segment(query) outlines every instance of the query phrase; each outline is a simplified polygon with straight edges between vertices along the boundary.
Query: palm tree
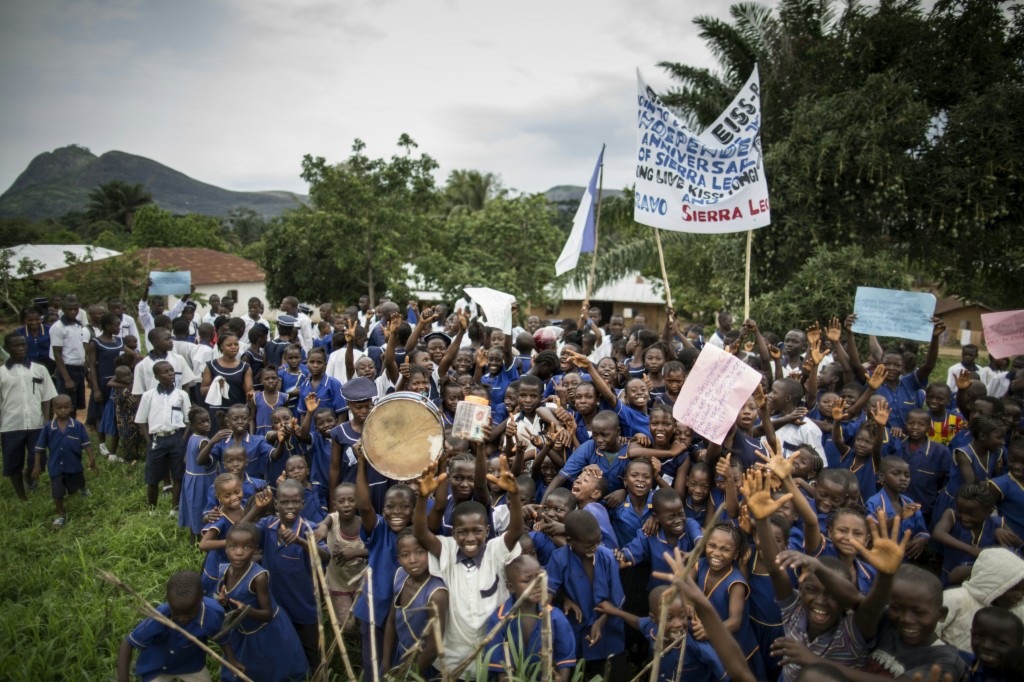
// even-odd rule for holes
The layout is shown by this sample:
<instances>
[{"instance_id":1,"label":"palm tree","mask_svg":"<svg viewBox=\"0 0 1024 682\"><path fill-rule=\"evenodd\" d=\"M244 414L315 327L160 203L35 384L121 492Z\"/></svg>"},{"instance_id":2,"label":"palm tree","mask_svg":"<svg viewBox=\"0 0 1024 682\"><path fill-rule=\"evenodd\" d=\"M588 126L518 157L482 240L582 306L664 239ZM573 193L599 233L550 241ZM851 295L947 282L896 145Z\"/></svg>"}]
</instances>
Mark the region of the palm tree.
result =
<instances>
[{"instance_id":1,"label":"palm tree","mask_svg":"<svg viewBox=\"0 0 1024 682\"><path fill-rule=\"evenodd\" d=\"M133 228L135 212L144 205L153 203L152 194L146 191L141 183L132 184L119 180L113 180L98 187L87 195L89 200L86 209L86 217L91 221L110 221L119 223L125 226L130 235Z\"/></svg>"},{"instance_id":2,"label":"palm tree","mask_svg":"<svg viewBox=\"0 0 1024 682\"><path fill-rule=\"evenodd\" d=\"M454 170L450 173L445 190L445 196L449 206L449 211L458 210L476 211L482 209L487 202L503 196L508 192L502 187L501 176L490 172L485 173L475 170Z\"/></svg>"}]
</instances>

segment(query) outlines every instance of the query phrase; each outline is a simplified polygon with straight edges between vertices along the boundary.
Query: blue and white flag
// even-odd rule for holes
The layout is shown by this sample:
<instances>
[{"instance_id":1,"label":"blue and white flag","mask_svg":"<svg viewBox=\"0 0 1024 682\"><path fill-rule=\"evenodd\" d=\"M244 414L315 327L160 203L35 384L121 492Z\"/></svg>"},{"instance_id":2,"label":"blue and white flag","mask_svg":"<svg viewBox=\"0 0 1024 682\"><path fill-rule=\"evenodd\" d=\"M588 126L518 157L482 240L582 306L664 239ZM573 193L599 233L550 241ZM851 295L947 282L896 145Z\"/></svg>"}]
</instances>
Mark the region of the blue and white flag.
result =
<instances>
[{"instance_id":1,"label":"blue and white flag","mask_svg":"<svg viewBox=\"0 0 1024 682\"><path fill-rule=\"evenodd\" d=\"M556 277L576 268L580 253L592 253L595 248L595 223L594 204L597 191L598 177L602 162L604 148L602 148L589 183L574 217L572 229L565 245L555 265Z\"/></svg>"}]
</instances>

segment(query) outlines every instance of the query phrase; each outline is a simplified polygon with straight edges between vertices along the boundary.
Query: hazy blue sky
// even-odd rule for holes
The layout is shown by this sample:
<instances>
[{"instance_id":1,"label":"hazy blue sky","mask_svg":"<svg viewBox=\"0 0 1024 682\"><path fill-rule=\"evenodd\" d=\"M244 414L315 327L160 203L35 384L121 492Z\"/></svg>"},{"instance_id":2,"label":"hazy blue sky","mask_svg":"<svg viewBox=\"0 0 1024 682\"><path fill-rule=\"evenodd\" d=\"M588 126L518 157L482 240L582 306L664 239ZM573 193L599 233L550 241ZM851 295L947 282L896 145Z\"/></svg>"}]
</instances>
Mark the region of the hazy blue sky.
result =
<instances>
[{"instance_id":1,"label":"hazy blue sky","mask_svg":"<svg viewBox=\"0 0 1024 682\"><path fill-rule=\"evenodd\" d=\"M407 132L441 164L440 180L457 167L501 173L507 187L540 192L555 184L586 184L602 141L607 143L605 187L617 188L633 182L635 70L638 66L652 85L664 89L670 82L654 64L663 59L712 66L713 61L691 21L700 12L726 16L729 2L687 0L520 2L389 0L358 2L346 0L2 0L0 10L0 191L7 188L36 154L75 142L98 154L116 149L153 158L200 180L231 189L307 189L298 176L302 154L311 153L338 162L348 155L354 137L363 138L371 156L389 156L400 133Z\"/></svg>"}]
</instances>

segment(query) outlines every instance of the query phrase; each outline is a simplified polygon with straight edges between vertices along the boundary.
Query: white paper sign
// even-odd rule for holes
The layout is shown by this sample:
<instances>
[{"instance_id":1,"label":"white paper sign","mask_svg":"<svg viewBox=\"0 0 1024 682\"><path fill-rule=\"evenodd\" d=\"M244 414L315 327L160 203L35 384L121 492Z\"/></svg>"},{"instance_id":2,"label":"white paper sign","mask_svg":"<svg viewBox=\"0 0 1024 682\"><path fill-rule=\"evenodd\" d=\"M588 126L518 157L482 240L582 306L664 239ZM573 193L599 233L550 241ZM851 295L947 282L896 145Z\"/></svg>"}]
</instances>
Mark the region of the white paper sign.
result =
<instances>
[{"instance_id":1,"label":"white paper sign","mask_svg":"<svg viewBox=\"0 0 1024 682\"><path fill-rule=\"evenodd\" d=\"M464 291L482 310L488 326L500 329L506 334L512 334L512 316L511 307L516 299L512 295L489 288L483 287L478 288L472 287L465 287Z\"/></svg>"},{"instance_id":2,"label":"white paper sign","mask_svg":"<svg viewBox=\"0 0 1024 682\"><path fill-rule=\"evenodd\" d=\"M673 408L673 415L681 423L705 438L720 445L735 421L740 411L761 381L761 374L736 357L710 344L705 344L693 368L687 377Z\"/></svg>"}]
</instances>

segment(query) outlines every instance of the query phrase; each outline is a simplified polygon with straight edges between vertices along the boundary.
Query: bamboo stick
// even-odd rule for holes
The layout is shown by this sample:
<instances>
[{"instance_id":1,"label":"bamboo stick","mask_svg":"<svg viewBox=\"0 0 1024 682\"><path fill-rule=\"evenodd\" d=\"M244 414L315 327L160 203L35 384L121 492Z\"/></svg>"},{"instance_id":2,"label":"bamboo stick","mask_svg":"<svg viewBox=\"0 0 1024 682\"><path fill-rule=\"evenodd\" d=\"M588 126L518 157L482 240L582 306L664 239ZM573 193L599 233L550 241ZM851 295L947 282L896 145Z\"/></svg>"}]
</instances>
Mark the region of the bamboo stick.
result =
<instances>
[{"instance_id":1,"label":"bamboo stick","mask_svg":"<svg viewBox=\"0 0 1024 682\"><path fill-rule=\"evenodd\" d=\"M667 306L671 308L674 307L669 283L666 268L663 248L660 236L660 230L657 228L653 228L655 233L656 242L658 250L661 273L665 290Z\"/></svg>"},{"instance_id":2,"label":"bamboo stick","mask_svg":"<svg viewBox=\"0 0 1024 682\"><path fill-rule=\"evenodd\" d=\"M379 676L377 655L376 648L376 627L375 612L373 600L373 588L372 584L373 568L367 565L365 585L367 593L369 614L369 626L370 642L371 650L370 655L372 669L371 674L371 678L374 682L378 682Z\"/></svg>"},{"instance_id":3,"label":"bamboo stick","mask_svg":"<svg viewBox=\"0 0 1024 682\"><path fill-rule=\"evenodd\" d=\"M750 290L751 268L752 238L753 230L747 230L746 251L745 274L744 305L744 320L749 319L750 313Z\"/></svg>"},{"instance_id":4,"label":"bamboo stick","mask_svg":"<svg viewBox=\"0 0 1024 682\"><path fill-rule=\"evenodd\" d=\"M310 531L306 536L306 548L309 553L311 578L313 584L314 596L317 606L316 611L318 631L318 648L320 656L320 664L314 674L314 678L326 679L326 672L325 667L328 663L326 656L325 641L323 627L323 621L321 608L322 596L317 574L317 570L320 560L313 535Z\"/></svg>"},{"instance_id":5,"label":"bamboo stick","mask_svg":"<svg viewBox=\"0 0 1024 682\"><path fill-rule=\"evenodd\" d=\"M542 571L541 576L541 588L543 592L541 605L542 651L542 662L543 680L547 681L553 679L553 644L551 618L548 606L549 600L547 574Z\"/></svg>"},{"instance_id":6,"label":"bamboo stick","mask_svg":"<svg viewBox=\"0 0 1024 682\"><path fill-rule=\"evenodd\" d=\"M313 561L315 573L315 578L321 586L321 594L326 596L324 600L335 637L335 643L341 655L346 674L348 679L356 679L342 634L344 627L339 625L327 584L325 573L318 559L315 540L312 536L307 536L307 540L311 558L316 557L318 561ZM328 660L331 656L329 651Z\"/></svg>"},{"instance_id":7,"label":"bamboo stick","mask_svg":"<svg viewBox=\"0 0 1024 682\"><path fill-rule=\"evenodd\" d=\"M436 660L439 671L443 680L448 679L443 639L443 632L441 626L440 615L436 603L430 602L429 605L433 613L432 621L434 634L438 655Z\"/></svg>"},{"instance_id":8,"label":"bamboo stick","mask_svg":"<svg viewBox=\"0 0 1024 682\"><path fill-rule=\"evenodd\" d=\"M155 608L143 597L108 571L101 570L97 572L101 579L119 588L138 600L141 605L142 612L156 621L175 630L181 634L227 668L243 682L253 682L248 676L227 660L189 632L178 625L172 620L166 617Z\"/></svg>"}]
</instances>

